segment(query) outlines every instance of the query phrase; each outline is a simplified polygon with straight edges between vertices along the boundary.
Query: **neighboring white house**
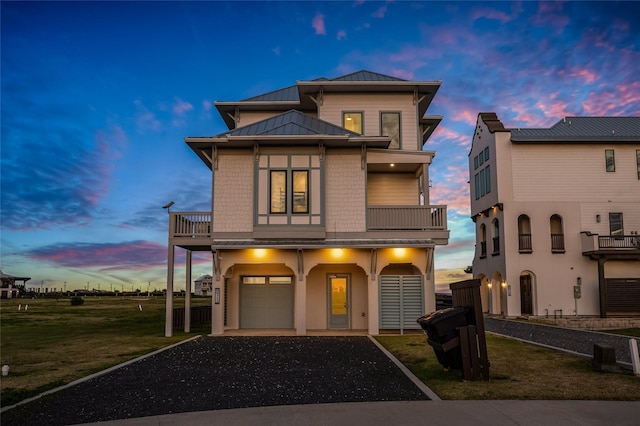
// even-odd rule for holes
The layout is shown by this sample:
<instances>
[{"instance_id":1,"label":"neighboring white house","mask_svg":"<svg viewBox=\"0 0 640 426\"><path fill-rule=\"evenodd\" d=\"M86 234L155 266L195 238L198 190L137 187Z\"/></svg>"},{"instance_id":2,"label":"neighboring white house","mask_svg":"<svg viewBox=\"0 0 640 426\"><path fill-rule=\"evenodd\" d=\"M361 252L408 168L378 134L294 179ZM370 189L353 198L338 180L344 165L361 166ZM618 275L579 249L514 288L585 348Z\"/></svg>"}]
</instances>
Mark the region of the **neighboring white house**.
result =
<instances>
[{"instance_id":1,"label":"neighboring white house","mask_svg":"<svg viewBox=\"0 0 640 426\"><path fill-rule=\"evenodd\" d=\"M309 330L361 330L377 335L381 329L400 330L420 327L415 319L435 309L434 247L448 243L446 205L429 205L429 167L436 153L422 148L443 117L424 115L441 82L410 81L362 70L338 78L298 81L295 85L240 101L214 103L229 130L217 135L185 138L186 143L211 171L211 187L201 189L212 194L211 212L169 212L168 295L173 291L174 253L176 246L187 250L187 296L190 292L191 251L212 252L212 334L220 335L229 329L290 329L303 336ZM172 334L172 298L167 298L166 335Z\"/></svg>"},{"instance_id":2,"label":"neighboring white house","mask_svg":"<svg viewBox=\"0 0 640 426\"><path fill-rule=\"evenodd\" d=\"M619 316L640 315L640 152L640 117L566 117L551 127L542 129L505 129L495 113L479 113L469 157L471 213L476 229L476 246L472 270L474 278L482 279L481 293L485 312L513 317L523 315L543 316L550 315Z\"/></svg>"},{"instance_id":3,"label":"neighboring white house","mask_svg":"<svg viewBox=\"0 0 640 426\"><path fill-rule=\"evenodd\" d=\"M212 294L212 275L205 274L197 278L194 282L195 286L194 290L194 294L198 296L204 296Z\"/></svg>"}]
</instances>

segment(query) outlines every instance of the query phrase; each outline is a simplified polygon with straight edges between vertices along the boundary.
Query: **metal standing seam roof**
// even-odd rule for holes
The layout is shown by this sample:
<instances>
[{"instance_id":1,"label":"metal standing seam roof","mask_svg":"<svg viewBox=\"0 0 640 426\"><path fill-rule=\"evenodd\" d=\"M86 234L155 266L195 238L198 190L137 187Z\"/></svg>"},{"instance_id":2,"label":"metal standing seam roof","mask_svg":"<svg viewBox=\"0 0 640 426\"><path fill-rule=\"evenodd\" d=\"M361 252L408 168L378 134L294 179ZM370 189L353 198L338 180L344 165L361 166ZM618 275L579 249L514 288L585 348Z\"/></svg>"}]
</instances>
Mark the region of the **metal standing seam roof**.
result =
<instances>
[{"instance_id":1,"label":"metal standing seam roof","mask_svg":"<svg viewBox=\"0 0 640 426\"><path fill-rule=\"evenodd\" d=\"M239 103L244 102L299 102L300 100L297 85L294 85L263 94L255 96L239 101Z\"/></svg>"},{"instance_id":2,"label":"metal standing seam roof","mask_svg":"<svg viewBox=\"0 0 640 426\"><path fill-rule=\"evenodd\" d=\"M347 135L357 137L362 136L355 132L350 131L344 128L308 115L296 110L291 110L284 113L238 128L220 134L215 137L236 136L277 135L297 136L314 135Z\"/></svg>"},{"instance_id":3,"label":"metal standing seam roof","mask_svg":"<svg viewBox=\"0 0 640 426\"><path fill-rule=\"evenodd\" d=\"M564 118L549 128L536 128L510 129L512 142L518 142L640 142L640 117L578 117L573 116Z\"/></svg>"},{"instance_id":4,"label":"metal standing seam roof","mask_svg":"<svg viewBox=\"0 0 640 426\"><path fill-rule=\"evenodd\" d=\"M328 80L331 81L350 81L354 82L359 81L409 81L406 80L390 76L369 71L361 70L356 72L341 76Z\"/></svg>"},{"instance_id":5,"label":"metal standing seam roof","mask_svg":"<svg viewBox=\"0 0 640 426\"><path fill-rule=\"evenodd\" d=\"M237 103L248 102L299 102L300 100L297 84L263 94L244 99ZM333 81L365 82L384 81L408 81L402 79L364 70L331 79L323 78L318 78L313 80L309 80L310 82Z\"/></svg>"}]
</instances>

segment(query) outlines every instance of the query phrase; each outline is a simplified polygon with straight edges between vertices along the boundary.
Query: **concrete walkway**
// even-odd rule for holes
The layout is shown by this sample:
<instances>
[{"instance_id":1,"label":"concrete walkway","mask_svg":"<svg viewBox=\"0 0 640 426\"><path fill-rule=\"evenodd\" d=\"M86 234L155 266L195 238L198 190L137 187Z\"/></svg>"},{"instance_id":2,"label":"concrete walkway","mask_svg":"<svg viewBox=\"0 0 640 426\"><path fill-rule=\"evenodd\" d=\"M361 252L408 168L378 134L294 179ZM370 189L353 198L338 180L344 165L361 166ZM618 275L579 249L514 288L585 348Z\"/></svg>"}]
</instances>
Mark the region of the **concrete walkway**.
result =
<instances>
[{"instance_id":1,"label":"concrete walkway","mask_svg":"<svg viewBox=\"0 0 640 426\"><path fill-rule=\"evenodd\" d=\"M640 420L640 402L582 401L411 401L398 402L346 403L264 407L198 412L102 422L94 425L105 426L136 426L221 425L228 426L241 425L245 426L320 425L364 425L368 426L417 425L506 425L638 425Z\"/></svg>"}]
</instances>

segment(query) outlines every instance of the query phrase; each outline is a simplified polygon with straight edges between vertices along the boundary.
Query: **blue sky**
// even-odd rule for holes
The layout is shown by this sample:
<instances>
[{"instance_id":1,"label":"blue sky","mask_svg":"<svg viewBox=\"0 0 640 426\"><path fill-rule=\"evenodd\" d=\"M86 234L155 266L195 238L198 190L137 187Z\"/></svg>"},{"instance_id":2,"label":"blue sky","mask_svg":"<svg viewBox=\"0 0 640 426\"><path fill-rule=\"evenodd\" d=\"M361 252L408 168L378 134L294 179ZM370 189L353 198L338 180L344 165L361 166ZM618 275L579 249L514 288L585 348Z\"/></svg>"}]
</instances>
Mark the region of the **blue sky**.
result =
<instances>
[{"instance_id":1,"label":"blue sky","mask_svg":"<svg viewBox=\"0 0 640 426\"><path fill-rule=\"evenodd\" d=\"M246 98L317 77L330 78L363 69L413 80L443 81L427 114L445 117L425 148L438 153L430 169L433 186L431 204L448 204L450 244L436 250L436 280L439 285L458 278L473 258L474 237L469 212L467 156L478 112L496 112L507 127L548 127L567 115L640 115L640 2L376 2L372 1L296 2L1 2L1 268L5 273L33 277L28 284L60 289L85 287L106 289L165 288L166 276L167 213L160 207L172 199L176 204L173 211L207 211L210 207L210 172L184 143L183 136L215 135L227 129L211 103ZM211 272L209 258L194 254L194 276ZM177 283L183 282L184 268L176 270Z\"/></svg>"}]
</instances>

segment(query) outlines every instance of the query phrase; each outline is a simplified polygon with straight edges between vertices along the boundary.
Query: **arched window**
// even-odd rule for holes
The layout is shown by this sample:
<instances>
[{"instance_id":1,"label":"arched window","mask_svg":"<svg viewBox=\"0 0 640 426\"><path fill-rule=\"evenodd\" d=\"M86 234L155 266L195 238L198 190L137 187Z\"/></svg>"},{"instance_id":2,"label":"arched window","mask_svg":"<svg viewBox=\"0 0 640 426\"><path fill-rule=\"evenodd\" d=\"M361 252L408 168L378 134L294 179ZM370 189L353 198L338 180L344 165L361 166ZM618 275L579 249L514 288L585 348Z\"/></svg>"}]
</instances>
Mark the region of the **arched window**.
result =
<instances>
[{"instance_id":1,"label":"arched window","mask_svg":"<svg viewBox=\"0 0 640 426\"><path fill-rule=\"evenodd\" d=\"M519 245L519 249L520 253L532 253L532 247L531 226L529 217L524 214L518 217L518 229Z\"/></svg>"},{"instance_id":2,"label":"arched window","mask_svg":"<svg viewBox=\"0 0 640 426\"><path fill-rule=\"evenodd\" d=\"M493 241L493 248L492 255L498 255L500 252L499 230L499 223L498 219L494 219L492 223Z\"/></svg>"},{"instance_id":3,"label":"arched window","mask_svg":"<svg viewBox=\"0 0 640 426\"><path fill-rule=\"evenodd\" d=\"M481 258L485 258L487 254L487 249L486 236L487 238L486 231L486 225L481 223L480 228L480 238L481 238L480 242L480 246L481 250L480 255Z\"/></svg>"},{"instance_id":4,"label":"arched window","mask_svg":"<svg viewBox=\"0 0 640 426\"><path fill-rule=\"evenodd\" d=\"M562 217L556 214L555 214L550 217L550 221L551 243L552 253L565 253L564 237Z\"/></svg>"}]
</instances>

